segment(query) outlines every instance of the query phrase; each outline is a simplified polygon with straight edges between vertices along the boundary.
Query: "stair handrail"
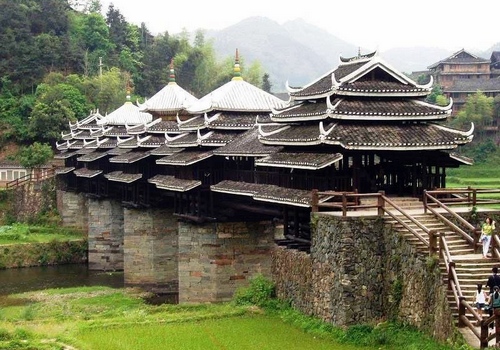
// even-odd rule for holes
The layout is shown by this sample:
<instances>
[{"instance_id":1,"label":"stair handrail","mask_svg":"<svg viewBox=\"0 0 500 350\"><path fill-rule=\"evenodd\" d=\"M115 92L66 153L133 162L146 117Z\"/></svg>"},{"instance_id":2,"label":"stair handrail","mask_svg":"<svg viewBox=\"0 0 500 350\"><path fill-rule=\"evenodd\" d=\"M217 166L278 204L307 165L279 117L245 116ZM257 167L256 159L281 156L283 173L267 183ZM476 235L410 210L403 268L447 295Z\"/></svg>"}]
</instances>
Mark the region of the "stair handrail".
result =
<instances>
[{"instance_id":1,"label":"stair handrail","mask_svg":"<svg viewBox=\"0 0 500 350\"><path fill-rule=\"evenodd\" d=\"M429 243L430 239L428 240L411 227L403 220L402 220L401 216L409 220L416 225L430 237L434 236L437 232L435 230L431 230L417 220L394 202L387 197L386 197L384 193L380 193L381 198L384 203L381 207L384 213L390 216L400 224L403 226L418 239L427 247L429 248L431 254L435 253L435 248ZM385 207L385 203L389 204L391 206L402 215L398 215L395 214Z\"/></svg>"},{"instance_id":2,"label":"stair handrail","mask_svg":"<svg viewBox=\"0 0 500 350\"><path fill-rule=\"evenodd\" d=\"M492 233L491 244L492 252L492 256L500 260L500 249L499 251L500 245L500 239L497 233L493 232Z\"/></svg>"},{"instance_id":3,"label":"stair handrail","mask_svg":"<svg viewBox=\"0 0 500 350\"><path fill-rule=\"evenodd\" d=\"M8 190L19 187L20 186L28 182L38 182L52 177L55 176L55 169L53 168L47 168L44 172L38 173L40 172L34 172L36 173L29 172L28 174L11 181L7 182L5 187L7 191Z\"/></svg>"},{"instance_id":4,"label":"stair handrail","mask_svg":"<svg viewBox=\"0 0 500 350\"><path fill-rule=\"evenodd\" d=\"M439 256L444 262L447 273L447 289L452 292L458 311L458 327L468 327L474 335L478 338L481 349L488 347L488 342L495 337L495 334L489 335L488 332L488 327L495 319L494 315L488 318L483 318L477 313L475 309L466 299L461 289L456 269L456 265L452 258L446 239L445 233L441 233L439 236ZM475 321L480 324L480 329L478 331L474 324L467 318L466 314L467 312L471 313Z\"/></svg>"},{"instance_id":5,"label":"stair handrail","mask_svg":"<svg viewBox=\"0 0 500 350\"><path fill-rule=\"evenodd\" d=\"M478 237L479 237L477 233L478 229L449 208L436 198L428 191L424 190L423 202L424 204L424 214L428 210L441 221L463 237L475 250L477 242ZM440 213L434 208L430 206L428 202L429 200L448 213L455 219L462 224L468 229L475 233L473 237L463 230Z\"/></svg>"}]
</instances>

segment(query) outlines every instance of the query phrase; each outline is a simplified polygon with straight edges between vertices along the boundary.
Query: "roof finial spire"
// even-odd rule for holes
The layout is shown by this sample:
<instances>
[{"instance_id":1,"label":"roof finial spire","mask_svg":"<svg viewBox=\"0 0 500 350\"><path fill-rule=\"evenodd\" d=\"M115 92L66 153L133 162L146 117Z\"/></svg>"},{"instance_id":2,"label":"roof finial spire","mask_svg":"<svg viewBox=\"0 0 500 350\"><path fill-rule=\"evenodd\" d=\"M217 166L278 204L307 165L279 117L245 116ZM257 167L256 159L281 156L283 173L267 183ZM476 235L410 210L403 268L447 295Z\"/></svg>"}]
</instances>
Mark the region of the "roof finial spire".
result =
<instances>
[{"instance_id":1,"label":"roof finial spire","mask_svg":"<svg viewBox=\"0 0 500 350\"><path fill-rule=\"evenodd\" d=\"M126 89L126 102L130 102L131 100L131 95L130 97L131 91L130 82L128 79Z\"/></svg>"},{"instance_id":2,"label":"roof finial spire","mask_svg":"<svg viewBox=\"0 0 500 350\"><path fill-rule=\"evenodd\" d=\"M361 49L362 48L358 47L358 58L361 57Z\"/></svg>"},{"instance_id":3,"label":"roof finial spire","mask_svg":"<svg viewBox=\"0 0 500 350\"><path fill-rule=\"evenodd\" d=\"M241 76L241 71L239 63L239 54L238 49L236 49L235 60L234 71L234 75L232 79L233 80L243 80L243 78Z\"/></svg>"},{"instance_id":4,"label":"roof finial spire","mask_svg":"<svg viewBox=\"0 0 500 350\"><path fill-rule=\"evenodd\" d=\"M169 81L169 85L177 84L176 83L175 78L175 74L174 67L173 58L171 59L170 68Z\"/></svg>"}]
</instances>

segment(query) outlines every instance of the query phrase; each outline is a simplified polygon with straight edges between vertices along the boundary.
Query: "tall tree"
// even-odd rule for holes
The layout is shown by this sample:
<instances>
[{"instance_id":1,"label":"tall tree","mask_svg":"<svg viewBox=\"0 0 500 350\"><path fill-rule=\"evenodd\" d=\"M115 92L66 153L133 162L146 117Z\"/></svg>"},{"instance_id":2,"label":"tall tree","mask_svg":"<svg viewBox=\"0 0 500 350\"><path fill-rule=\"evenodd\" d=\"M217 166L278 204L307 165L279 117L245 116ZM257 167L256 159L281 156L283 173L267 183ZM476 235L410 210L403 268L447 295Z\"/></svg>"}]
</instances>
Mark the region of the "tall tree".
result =
<instances>
[{"instance_id":1,"label":"tall tree","mask_svg":"<svg viewBox=\"0 0 500 350\"><path fill-rule=\"evenodd\" d=\"M270 80L270 77L268 73L265 73L262 78L262 89L267 92L270 93L271 93L272 89L272 84Z\"/></svg>"},{"instance_id":2,"label":"tall tree","mask_svg":"<svg viewBox=\"0 0 500 350\"><path fill-rule=\"evenodd\" d=\"M477 91L476 93L468 97L465 105L459 112L455 118L451 123L453 126L462 127L471 122L474 123L478 141L484 140L488 126L491 126L493 119L493 97L487 97L482 91Z\"/></svg>"},{"instance_id":3,"label":"tall tree","mask_svg":"<svg viewBox=\"0 0 500 350\"><path fill-rule=\"evenodd\" d=\"M21 148L17 157L21 165L22 166L27 169L34 169L39 168L44 165L48 163L53 157L53 152L52 147L48 144L38 142L34 142L33 144Z\"/></svg>"}]
</instances>

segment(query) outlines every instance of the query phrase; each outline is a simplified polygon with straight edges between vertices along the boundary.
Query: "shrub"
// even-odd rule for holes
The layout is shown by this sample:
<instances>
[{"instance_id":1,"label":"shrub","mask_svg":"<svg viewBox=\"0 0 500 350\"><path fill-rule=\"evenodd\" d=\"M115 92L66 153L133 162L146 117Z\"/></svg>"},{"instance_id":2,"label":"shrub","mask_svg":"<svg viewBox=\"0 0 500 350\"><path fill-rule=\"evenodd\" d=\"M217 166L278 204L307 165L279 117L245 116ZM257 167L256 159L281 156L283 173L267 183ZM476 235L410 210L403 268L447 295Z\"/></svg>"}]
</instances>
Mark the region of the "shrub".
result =
<instances>
[{"instance_id":1,"label":"shrub","mask_svg":"<svg viewBox=\"0 0 500 350\"><path fill-rule=\"evenodd\" d=\"M10 340L12 337L8 331L6 329L0 328L0 341Z\"/></svg>"},{"instance_id":2,"label":"shrub","mask_svg":"<svg viewBox=\"0 0 500 350\"><path fill-rule=\"evenodd\" d=\"M272 300L275 296L275 287L273 282L261 275L257 275L253 278L252 278L248 287L242 287L237 289L234 295L234 302L238 305L254 305L262 307L270 306L273 302Z\"/></svg>"}]
</instances>

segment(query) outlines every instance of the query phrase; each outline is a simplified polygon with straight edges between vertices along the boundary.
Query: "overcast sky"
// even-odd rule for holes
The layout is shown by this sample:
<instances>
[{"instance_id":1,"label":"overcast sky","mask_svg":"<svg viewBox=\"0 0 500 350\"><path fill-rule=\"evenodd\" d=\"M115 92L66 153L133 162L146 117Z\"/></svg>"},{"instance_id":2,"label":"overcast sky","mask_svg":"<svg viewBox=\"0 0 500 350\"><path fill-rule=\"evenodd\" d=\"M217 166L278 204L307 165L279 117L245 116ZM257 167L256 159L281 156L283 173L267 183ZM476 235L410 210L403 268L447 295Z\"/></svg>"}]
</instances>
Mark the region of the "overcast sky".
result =
<instances>
[{"instance_id":1,"label":"overcast sky","mask_svg":"<svg viewBox=\"0 0 500 350\"><path fill-rule=\"evenodd\" d=\"M264 16L281 24L289 20L300 18L329 32L337 37L350 43L367 49L383 51L395 47L429 46L457 51L463 48L469 51L485 51L500 40L500 16L496 0L473 1L439 0L420 0L416 1L392 0L355 0L333 1L317 0L295 1L252 0L246 1L212 0L176 0L172 1L158 0L101 0L104 15L111 2L129 22L139 25L142 21L154 35L167 31L171 34L179 33L183 29L190 31L198 29L221 29L237 23L243 19L253 16Z\"/></svg>"}]
</instances>

